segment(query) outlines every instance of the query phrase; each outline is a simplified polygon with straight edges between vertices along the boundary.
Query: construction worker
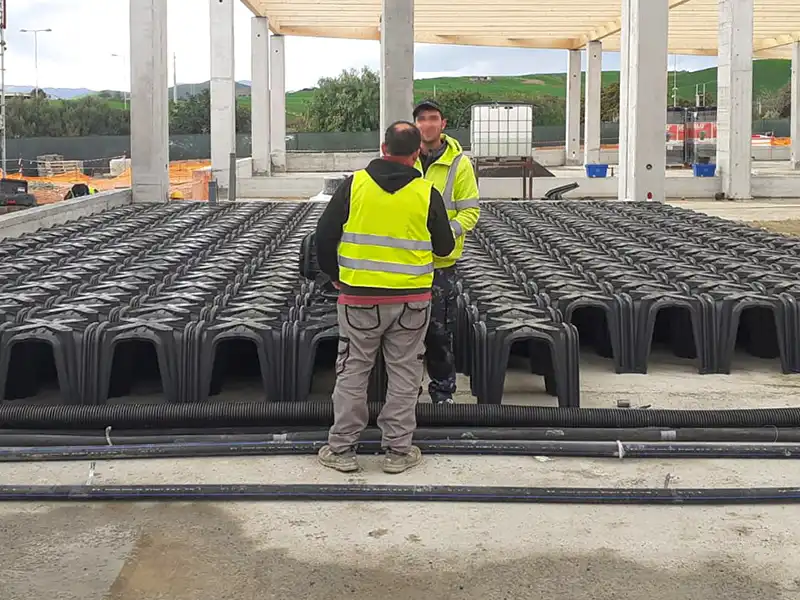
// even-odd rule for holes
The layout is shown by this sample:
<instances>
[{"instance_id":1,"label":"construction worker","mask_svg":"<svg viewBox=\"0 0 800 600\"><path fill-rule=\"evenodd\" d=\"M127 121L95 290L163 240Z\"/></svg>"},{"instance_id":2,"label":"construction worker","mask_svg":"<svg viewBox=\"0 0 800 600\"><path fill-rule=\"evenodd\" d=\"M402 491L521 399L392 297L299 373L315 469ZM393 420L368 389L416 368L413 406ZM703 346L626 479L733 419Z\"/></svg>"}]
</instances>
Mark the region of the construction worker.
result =
<instances>
[{"instance_id":1,"label":"construction worker","mask_svg":"<svg viewBox=\"0 0 800 600\"><path fill-rule=\"evenodd\" d=\"M383 470L388 473L400 473L420 463L422 458L419 448L411 444L416 425L415 409L423 376L424 340L429 320L435 256L448 256L456 246L441 194L413 168L420 152L421 132L410 122L396 122L386 130L381 157L346 179L334 193L318 223L315 234L319 267L339 289L338 304L339 345L336 366L337 379L333 393L334 417L327 444L319 450L318 458L322 465L344 472L359 470L355 449L361 433L368 424L367 394L369 377L379 351L383 352L388 378L387 400L376 422L382 432L382 446L385 451Z\"/></svg>"},{"instance_id":2,"label":"construction worker","mask_svg":"<svg viewBox=\"0 0 800 600\"><path fill-rule=\"evenodd\" d=\"M474 228L480 217L479 193L473 166L457 140L443 133L447 123L440 106L434 101L426 100L416 105L413 112L415 123L421 133L422 143L421 155L414 166L442 193L456 242L455 250L446 257L436 257L434 261L435 269L432 300L431 321L425 341L428 374L430 378L429 393L434 403L452 403L456 388L456 374L452 340L454 331L456 312L455 263L462 255L466 233Z\"/></svg>"},{"instance_id":3,"label":"construction worker","mask_svg":"<svg viewBox=\"0 0 800 600\"><path fill-rule=\"evenodd\" d=\"M64 198L66 200L83 196L97 194L98 192L97 188L88 184L83 183L79 183L73 185L67 193Z\"/></svg>"}]
</instances>

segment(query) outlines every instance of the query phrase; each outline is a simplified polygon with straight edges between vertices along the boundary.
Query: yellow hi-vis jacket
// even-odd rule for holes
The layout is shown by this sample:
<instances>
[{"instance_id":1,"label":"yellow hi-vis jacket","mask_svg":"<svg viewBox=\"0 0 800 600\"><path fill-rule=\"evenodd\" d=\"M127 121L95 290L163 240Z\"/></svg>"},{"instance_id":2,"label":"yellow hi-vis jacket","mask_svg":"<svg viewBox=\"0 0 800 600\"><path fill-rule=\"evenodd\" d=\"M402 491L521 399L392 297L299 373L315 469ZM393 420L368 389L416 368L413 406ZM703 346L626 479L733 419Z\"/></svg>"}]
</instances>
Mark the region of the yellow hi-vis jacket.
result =
<instances>
[{"instance_id":1,"label":"yellow hi-vis jacket","mask_svg":"<svg viewBox=\"0 0 800 600\"><path fill-rule=\"evenodd\" d=\"M353 173L348 219L343 227L341 240L338 249L339 277L341 282L349 286L385 289L423 289L432 287L434 269L431 239L427 224L432 184L422 178L416 178L395 193L386 192L363 170Z\"/></svg>"},{"instance_id":2,"label":"yellow hi-vis jacket","mask_svg":"<svg viewBox=\"0 0 800 600\"><path fill-rule=\"evenodd\" d=\"M474 228L480 218L479 194L478 187L472 163L464 154L460 142L444 134L441 139L447 143L447 147L443 154L432 164L423 175L425 179L432 182L434 186L442 195L456 240L455 250L446 257L433 256L435 268L445 268L453 265L462 256L466 233ZM423 170L421 162L418 158L415 167L421 174Z\"/></svg>"}]
</instances>

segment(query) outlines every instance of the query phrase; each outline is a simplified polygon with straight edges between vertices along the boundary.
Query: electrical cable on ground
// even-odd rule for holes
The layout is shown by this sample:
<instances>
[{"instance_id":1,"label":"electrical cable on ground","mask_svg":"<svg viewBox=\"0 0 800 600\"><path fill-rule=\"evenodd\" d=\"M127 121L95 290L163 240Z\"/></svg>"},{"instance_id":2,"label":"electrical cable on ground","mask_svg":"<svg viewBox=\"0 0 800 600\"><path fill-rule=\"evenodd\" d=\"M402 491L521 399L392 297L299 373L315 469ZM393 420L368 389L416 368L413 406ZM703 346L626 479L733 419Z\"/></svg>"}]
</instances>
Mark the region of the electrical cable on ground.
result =
<instances>
[{"instance_id":1,"label":"electrical cable on ground","mask_svg":"<svg viewBox=\"0 0 800 600\"><path fill-rule=\"evenodd\" d=\"M793 459L800 458L800 444L745 443L639 442L553 441L463 440L432 440L416 442L423 452L433 454L521 456L557 456L607 458L679 458ZM314 455L326 442L320 441L218 442L187 442L167 444L25 447L0 448L0 462L91 460L115 459L176 458L284 455ZM379 440L360 444L359 451L366 453L382 452Z\"/></svg>"},{"instance_id":2,"label":"electrical cable on ground","mask_svg":"<svg viewBox=\"0 0 800 600\"><path fill-rule=\"evenodd\" d=\"M800 442L800 428L761 427L757 428L686 428L676 429L651 427L643 428L573 428L544 427L528 428L447 427L426 428L422 427L413 432L416 441L435 440L528 440L593 441L654 442L663 441L686 442ZM324 441L328 436L328 428L298 429L291 427L262 427L175 429L116 429L108 426L104 429L72 430L64 432L35 429L0 429L0 446L67 446L154 444L162 443L209 442ZM361 441L375 441L381 438L381 431L373 427L362 432Z\"/></svg>"},{"instance_id":3,"label":"electrical cable on ground","mask_svg":"<svg viewBox=\"0 0 800 600\"><path fill-rule=\"evenodd\" d=\"M792 504L800 502L800 488L752 488L688 489L662 488L640 489L598 488L542 488L483 486L338 485L295 484L281 485L259 484L129 485L119 486L65 485L54 486L40 485L0 485L0 501L46 502L131 501L249 501L378 501L530 503L589 504L646 504L709 505L751 504Z\"/></svg>"}]
</instances>

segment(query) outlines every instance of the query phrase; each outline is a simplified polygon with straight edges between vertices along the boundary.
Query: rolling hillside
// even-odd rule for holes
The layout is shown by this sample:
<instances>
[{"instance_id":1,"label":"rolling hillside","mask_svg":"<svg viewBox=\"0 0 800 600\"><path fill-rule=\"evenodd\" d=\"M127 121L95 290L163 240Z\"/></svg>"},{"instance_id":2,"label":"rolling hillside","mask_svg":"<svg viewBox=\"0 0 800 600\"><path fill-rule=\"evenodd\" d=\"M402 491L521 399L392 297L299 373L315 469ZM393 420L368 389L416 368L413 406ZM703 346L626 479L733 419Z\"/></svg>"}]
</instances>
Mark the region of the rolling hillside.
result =
<instances>
[{"instance_id":1,"label":"rolling hillside","mask_svg":"<svg viewBox=\"0 0 800 600\"><path fill-rule=\"evenodd\" d=\"M476 91L500 100L507 94L527 94L535 97L545 95L564 97L566 88L566 73L537 74L514 76L500 76L487 78L469 77L441 78L417 80L415 84L415 97L419 99L433 97L434 93L458 89ZM761 93L778 90L789 82L791 70L790 60L761 60L754 63L754 92L756 96ZM691 99L695 98L695 85L706 83L706 92L716 97L717 69L711 68L694 72L680 71L676 74L679 98ZM312 89L287 94L287 114L302 115L306 103L313 93ZM619 81L621 74L617 71L604 71L602 77L604 85ZM670 73L669 88L672 89L673 73Z\"/></svg>"},{"instance_id":2,"label":"rolling hillside","mask_svg":"<svg viewBox=\"0 0 800 600\"><path fill-rule=\"evenodd\" d=\"M415 81L415 98L433 97L438 93L458 89L478 92L498 100L510 95L548 96L565 97L566 73L553 73L512 76L463 77L424 79ZM790 60L761 60L754 63L754 91L756 96L778 90L789 82L791 69ZM716 98L717 69L712 68L693 72L683 71L677 73L678 97L689 100L694 98L696 84L706 84L706 92ZM306 104L313 95L313 89L304 89L287 94L287 116L290 121L304 113ZM91 94L103 93L84 89L44 89L49 94L57 98L73 98ZM193 84L178 84L178 94L181 99L209 88L207 81ZM236 85L236 92L242 102L248 102L250 81L238 81ZM620 75L618 71L603 71L603 85L619 81ZM27 91L30 86L8 86L15 91ZM109 98L110 102L122 107L124 102L119 98ZM674 73L670 72L669 88L672 89ZM173 94L170 87L170 99Z\"/></svg>"}]
</instances>

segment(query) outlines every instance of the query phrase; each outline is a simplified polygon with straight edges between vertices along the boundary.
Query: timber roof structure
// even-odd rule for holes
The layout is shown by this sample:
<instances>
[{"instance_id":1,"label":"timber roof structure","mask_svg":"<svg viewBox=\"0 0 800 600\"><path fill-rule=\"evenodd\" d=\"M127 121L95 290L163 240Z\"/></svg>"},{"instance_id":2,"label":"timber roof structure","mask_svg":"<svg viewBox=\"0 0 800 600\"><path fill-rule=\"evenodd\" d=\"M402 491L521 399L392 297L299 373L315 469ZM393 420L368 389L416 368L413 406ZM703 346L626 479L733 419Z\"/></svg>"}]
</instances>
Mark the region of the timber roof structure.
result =
<instances>
[{"instance_id":1,"label":"timber roof structure","mask_svg":"<svg viewBox=\"0 0 800 600\"><path fill-rule=\"evenodd\" d=\"M602 40L605 50L616 51L620 48L621 0L426 0L415 0L415 41L420 43L555 49L580 49L592 40ZM271 30L276 34L300 36L378 40L382 0L242 0L255 15L269 18ZM716 55L718 35L718 0L670 0L669 53L684 55ZM754 51L757 58L791 58L791 42L800 41L800 3L795 0L755 0L754 21Z\"/></svg>"}]
</instances>

